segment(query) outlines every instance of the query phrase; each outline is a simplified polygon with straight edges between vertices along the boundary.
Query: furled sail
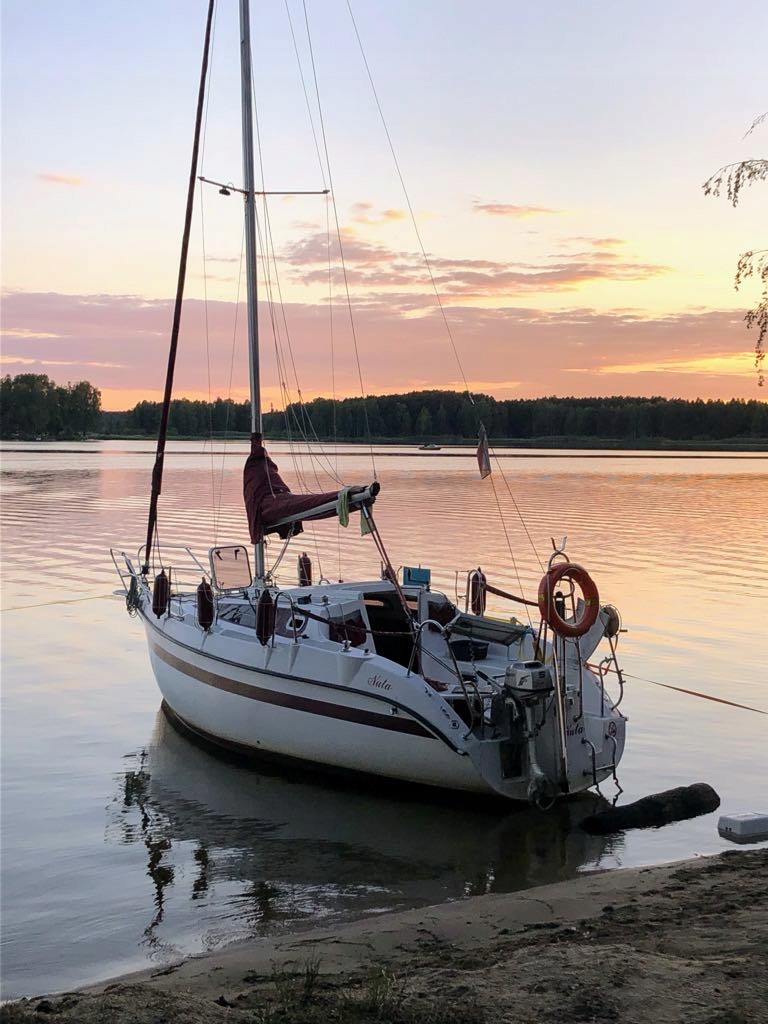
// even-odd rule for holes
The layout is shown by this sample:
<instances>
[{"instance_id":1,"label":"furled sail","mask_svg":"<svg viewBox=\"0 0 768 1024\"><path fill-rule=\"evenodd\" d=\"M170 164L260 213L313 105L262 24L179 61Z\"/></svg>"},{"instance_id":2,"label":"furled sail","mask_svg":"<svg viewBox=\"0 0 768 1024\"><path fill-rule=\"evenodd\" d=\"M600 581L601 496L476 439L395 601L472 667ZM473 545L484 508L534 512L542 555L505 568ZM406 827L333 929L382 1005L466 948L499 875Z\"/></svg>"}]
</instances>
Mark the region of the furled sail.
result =
<instances>
[{"instance_id":1,"label":"furled sail","mask_svg":"<svg viewBox=\"0 0 768 1024\"><path fill-rule=\"evenodd\" d=\"M251 437L251 452L244 466L243 492L251 539L254 544L261 542L266 534L277 532L283 540L302 531L302 520L331 518L339 514L340 509L353 509L373 503L379 490L378 482L366 487L354 487L338 491L304 494L292 494L280 475L276 465L266 452L261 434L255 433Z\"/></svg>"}]
</instances>

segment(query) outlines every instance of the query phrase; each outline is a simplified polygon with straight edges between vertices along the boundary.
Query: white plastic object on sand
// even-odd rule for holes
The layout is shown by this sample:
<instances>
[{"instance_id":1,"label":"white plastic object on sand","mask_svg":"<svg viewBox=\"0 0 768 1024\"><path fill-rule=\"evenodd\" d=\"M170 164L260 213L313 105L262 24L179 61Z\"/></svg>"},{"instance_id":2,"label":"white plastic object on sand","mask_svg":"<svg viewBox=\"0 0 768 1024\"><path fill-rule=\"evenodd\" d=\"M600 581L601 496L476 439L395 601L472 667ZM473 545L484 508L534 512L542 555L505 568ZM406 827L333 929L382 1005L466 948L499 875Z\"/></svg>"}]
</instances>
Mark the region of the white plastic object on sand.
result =
<instances>
[{"instance_id":1,"label":"white plastic object on sand","mask_svg":"<svg viewBox=\"0 0 768 1024\"><path fill-rule=\"evenodd\" d=\"M762 812L749 812L747 813L720 816L718 823L718 832L722 837L738 843L744 843L757 842L768 838L768 813Z\"/></svg>"}]
</instances>

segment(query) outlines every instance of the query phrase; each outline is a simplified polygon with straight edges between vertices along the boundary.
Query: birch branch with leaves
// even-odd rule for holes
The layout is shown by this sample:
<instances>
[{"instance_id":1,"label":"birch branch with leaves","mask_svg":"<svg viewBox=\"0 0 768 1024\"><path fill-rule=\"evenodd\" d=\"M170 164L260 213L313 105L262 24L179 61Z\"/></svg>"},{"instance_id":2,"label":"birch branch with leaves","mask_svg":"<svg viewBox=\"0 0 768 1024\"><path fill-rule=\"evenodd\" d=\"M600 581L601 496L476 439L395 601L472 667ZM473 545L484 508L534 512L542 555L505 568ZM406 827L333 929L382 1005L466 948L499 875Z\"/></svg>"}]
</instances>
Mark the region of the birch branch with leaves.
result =
<instances>
[{"instance_id":1,"label":"birch branch with leaves","mask_svg":"<svg viewBox=\"0 0 768 1024\"><path fill-rule=\"evenodd\" d=\"M740 254L734 281L737 291L750 277L760 281L760 296L756 305L745 313L744 319L748 328L757 328L755 348L755 364L759 387L765 384L765 345L768 334L768 249L756 249ZM703 184L704 194L717 197L724 195L733 206L737 207L742 190L755 182L768 179L768 159L757 158L724 165ZM745 134L745 138L768 118L768 111L755 119Z\"/></svg>"}]
</instances>

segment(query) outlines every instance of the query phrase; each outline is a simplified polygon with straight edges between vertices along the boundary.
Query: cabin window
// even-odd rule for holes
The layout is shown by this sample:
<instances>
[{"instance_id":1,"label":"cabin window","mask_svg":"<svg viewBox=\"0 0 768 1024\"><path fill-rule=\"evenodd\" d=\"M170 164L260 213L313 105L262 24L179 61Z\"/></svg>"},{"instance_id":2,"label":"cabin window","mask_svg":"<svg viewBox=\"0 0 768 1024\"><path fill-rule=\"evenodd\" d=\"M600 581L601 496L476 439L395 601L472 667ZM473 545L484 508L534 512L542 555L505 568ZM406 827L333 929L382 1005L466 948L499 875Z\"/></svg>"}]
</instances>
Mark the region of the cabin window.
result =
<instances>
[{"instance_id":1,"label":"cabin window","mask_svg":"<svg viewBox=\"0 0 768 1024\"><path fill-rule=\"evenodd\" d=\"M219 590L240 590L248 588L252 582L252 577L247 549L240 545L227 546L212 548L209 553L211 573L215 587Z\"/></svg>"},{"instance_id":2,"label":"cabin window","mask_svg":"<svg viewBox=\"0 0 768 1024\"><path fill-rule=\"evenodd\" d=\"M275 632L278 635L290 638L299 637L303 634L307 623L307 617L295 611L291 608L283 606L276 609Z\"/></svg>"},{"instance_id":3,"label":"cabin window","mask_svg":"<svg viewBox=\"0 0 768 1024\"><path fill-rule=\"evenodd\" d=\"M223 621L243 626L251 629L255 629L255 612L253 607L247 602L231 602L219 601L217 609L217 617L220 622Z\"/></svg>"},{"instance_id":4,"label":"cabin window","mask_svg":"<svg viewBox=\"0 0 768 1024\"><path fill-rule=\"evenodd\" d=\"M410 613L406 613L398 596L394 591L384 592L379 591L365 596L364 601L371 628L373 643L377 654L405 667L410 665L413 653L413 621ZM410 609L413 602L409 602Z\"/></svg>"},{"instance_id":5,"label":"cabin window","mask_svg":"<svg viewBox=\"0 0 768 1024\"><path fill-rule=\"evenodd\" d=\"M427 617L442 626L446 626L454 620L458 614L458 610L454 604L443 598L436 600L429 598L427 608ZM431 631L437 631L437 626L430 624L427 628Z\"/></svg>"},{"instance_id":6,"label":"cabin window","mask_svg":"<svg viewBox=\"0 0 768 1024\"><path fill-rule=\"evenodd\" d=\"M354 647L359 647L366 643L368 636L367 628L361 612L357 610L351 614L338 618L329 618L329 639L334 642L341 643L347 642Z\"/></svg>"}]
</instances>

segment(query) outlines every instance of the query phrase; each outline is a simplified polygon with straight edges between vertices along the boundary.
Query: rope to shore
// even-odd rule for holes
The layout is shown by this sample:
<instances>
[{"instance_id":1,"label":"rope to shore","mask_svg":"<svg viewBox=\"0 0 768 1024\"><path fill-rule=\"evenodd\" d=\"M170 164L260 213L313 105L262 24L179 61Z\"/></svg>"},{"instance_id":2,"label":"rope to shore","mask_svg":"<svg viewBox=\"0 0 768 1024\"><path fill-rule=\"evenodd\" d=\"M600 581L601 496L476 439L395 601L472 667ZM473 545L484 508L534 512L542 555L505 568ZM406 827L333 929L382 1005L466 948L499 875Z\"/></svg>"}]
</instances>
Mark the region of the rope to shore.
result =
<instances>
[{"instance_id":1,"label":"rope to shore","mask_svg":"<svg viewBox=\"0 0 768 1024\"><path fill-rule=\"evenodd\" d=\"M678 692L730 706L760 714L768 715L768 711L743 704L710 694L653 680L630 673L622 671L622 677L632 679ZM600 671L597 666L590 664L586 665L593 671ZM607 672L615 672L614 668L608 668Z\"/></svg>"},{"instance_id":2,"label":"rope to shore","mask_svg":"<svg viewBox=\"0 0 768 1024\"><path fill-rule=\"evenodd\" d=\"M757 708L710 694L661 682L626 672L621 672L624 677L677 692L763 715L768 715L768 710ZM80 603L96 600L113 599L118 595L111 593L78 598L62 599L30 605L12 606L5 608L0 608L2 614L9 612ZM383 635L404 635L397 632L365 630L375 636L377 632ZM302 614L309 618L316 618L322 621L328 621L303 609ZM593 671L597 671L596 666L588 665Z\"/></svg>"},{"instance_id":3,"label":"rope to shore","mask_svg":"<svg viewBox=\"0 0 768 1024\"><path fill-rule=\"evenodd\" d=\"M625 677L652 684L664 688L731 706L744 710L752 711L759 714L768 715L768 711L749 706L723 698L701 692L656 681L624 672Z\"/></svg>"},{"instance_id":4,"label":"rope to shore","mask_svg":"<svg viewBox=\"0 0 768 1024\"><path fill-rule=\"evenodd\" d=\"M5 608L0 608L0 614L4 614L10 612L25 610L35 610L39 608L49 607L57 605L65 605L105 599L122 598L123 596L121 592L115 593L111 592L107 594L92 595L87 597L64 599L59 599L46 602L39 602L30 605L12 606Z\"/></svg>"}]
</instances>

